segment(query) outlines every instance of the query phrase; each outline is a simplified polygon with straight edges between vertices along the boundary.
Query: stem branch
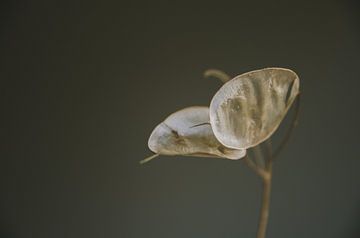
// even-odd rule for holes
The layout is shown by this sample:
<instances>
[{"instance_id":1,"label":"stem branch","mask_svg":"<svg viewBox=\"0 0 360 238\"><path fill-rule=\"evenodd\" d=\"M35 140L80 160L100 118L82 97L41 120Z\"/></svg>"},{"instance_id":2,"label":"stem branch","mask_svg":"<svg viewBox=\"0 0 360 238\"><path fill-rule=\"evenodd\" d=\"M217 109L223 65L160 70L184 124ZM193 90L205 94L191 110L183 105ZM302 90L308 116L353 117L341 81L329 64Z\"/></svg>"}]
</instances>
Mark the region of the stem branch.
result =
<instances>
[{"instance_id":1,"label":"stem branch","mask_svg":"<svg viewBox=\"0 0 360 238\"><path fill-rule=\"evenodd\" d=\"M265 166L265 161L262 154L261 146L260 144L252 148L254 153L254 157L257 165L262 168L266 167Z\"/></svg>"},{"instance_id":2,"label":"stem branch","mask_svg":"<svg viewBox=\"0 0 360 238\"><path fill-rule=\"evenodd\" d=\"M225 83L231 79L229 75L228 75L224 72L220 70L214 69L209 69L204 72L204 76L205 78L212 77L218 78L220 80L224 83Z\"/></svg>"},{"instance_id":3,"label":"stem branch","mask_svg":"<svg viewBox=\"0 0 360 238\"><path fill-rule=\"evenodd\" d=\"M247 156L243 159L246 165L251 169L258 175L262 178L264 178L264 180L267 176L268 178L268 173L263 169L255 164L249 156L250 155L245 155Z\"/></svg>"},{"instance_id":4,"label":"stem branch","mask_svg":"<svg viewBox=\"0 0 360 238\"><path fill-rule=\"evenodd\" d=\"M269 176L263 177L263 181L262 202L259 223L258 227L257 238L265 238L269 215L270 201L271 188L272 172L272 164L271 160L269 160L267 166L266 171L268 175Z\"/></svg>"}]
</instances>

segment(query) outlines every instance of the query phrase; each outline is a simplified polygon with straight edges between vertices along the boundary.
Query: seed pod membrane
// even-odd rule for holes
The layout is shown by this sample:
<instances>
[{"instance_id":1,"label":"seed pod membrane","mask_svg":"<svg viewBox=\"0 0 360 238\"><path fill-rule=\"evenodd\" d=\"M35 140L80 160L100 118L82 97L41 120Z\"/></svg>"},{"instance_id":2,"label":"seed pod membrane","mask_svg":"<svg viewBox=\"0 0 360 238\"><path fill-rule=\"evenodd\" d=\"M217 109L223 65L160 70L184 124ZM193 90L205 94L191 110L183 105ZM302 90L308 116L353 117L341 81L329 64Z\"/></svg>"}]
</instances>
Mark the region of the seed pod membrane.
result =
<instances>
[{"instance_id":1,"label":"seed pod membrane","mask_svg":"<svg viewBox=\"0 0 360 238\"><path fill-rule=\"evenodd\" d=\"M181 155L201 157L212 157L232 159L239 159L245 156L247 150L230 149L221 144L215 137L209 122L209 108L207 107L194 106L194 107L185 108L172 114L168 117L154 129L149 139L148 144L149 147L154 153L166 155Z\"/></svg>"},{"instance_id":2,"label":"seed pod membrane","mask_svg":"<svg viewBox=\"0 0 360 238\"><path fill-rule=\"evenodd\" d=\"M288 69L278 68L265 68L265 69L253 71L240 75L230 80L220 88L213 98L210 105L210 122L214 133L217 139L224 145L230 148L241 149L246 149L257 145L271 136L273 132L277 129L299 92L299 79L295 72Z\"/></svg>"}]
</instances>

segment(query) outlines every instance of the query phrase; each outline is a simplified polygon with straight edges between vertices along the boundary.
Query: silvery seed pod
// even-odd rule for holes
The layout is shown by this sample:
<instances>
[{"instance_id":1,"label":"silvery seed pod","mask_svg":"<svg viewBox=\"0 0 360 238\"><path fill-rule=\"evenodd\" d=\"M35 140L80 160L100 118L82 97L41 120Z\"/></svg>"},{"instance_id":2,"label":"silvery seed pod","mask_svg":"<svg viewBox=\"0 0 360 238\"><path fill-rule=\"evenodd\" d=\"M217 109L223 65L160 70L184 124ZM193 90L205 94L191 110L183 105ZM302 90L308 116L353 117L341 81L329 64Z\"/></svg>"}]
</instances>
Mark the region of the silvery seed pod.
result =
<instances>
[{"instance_id":1,"label":"silvery seed pod","mask_svg":"<svg viewBox=\"0 0 360 238\"><path fill-rule=\"evenodd\" d=\"M237 149L246 149L257 145L270 137L280 124L299 92L299 79L295 72L288 69L278 68L265 68L265 69L253 71L237 76L226 83L220 88L213 98L210 105L210 121L215 137L226 147Z\"/></svg>"},{"instance_id":2,"label":"silvery seed pod","mask_svg":"<svg viewBox=\"0 0 360 238\"><path fill-rule=\"evenodd\" d=\"M180 110L172 114L168 117L154 129L149 139L148 144L149 148L156 154L171 155L180 155L202 157L210 157L225 158L234 160L239 159L245 156L247 150L230 149L221 144L215 137L209 122L209 108L207 107L194 106Z\"/></svg>"}]
</instances>

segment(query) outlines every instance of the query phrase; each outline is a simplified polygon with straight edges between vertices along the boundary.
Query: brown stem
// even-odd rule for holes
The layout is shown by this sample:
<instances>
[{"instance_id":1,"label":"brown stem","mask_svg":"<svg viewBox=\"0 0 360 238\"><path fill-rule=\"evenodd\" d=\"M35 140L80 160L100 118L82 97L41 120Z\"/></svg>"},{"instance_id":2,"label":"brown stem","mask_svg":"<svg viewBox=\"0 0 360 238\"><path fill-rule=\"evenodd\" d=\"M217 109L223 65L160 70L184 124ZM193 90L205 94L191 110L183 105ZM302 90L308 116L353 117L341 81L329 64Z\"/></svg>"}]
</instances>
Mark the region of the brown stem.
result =
<instances>
[{"instance_id":1,"label":"brown stem","mask_svg":"<svg viewBox=\"0 0 360 238\"><path fill-rule=\"evenodd\" d=\"M264 158L262 154L261 146L260 144L252 148L253 150L254 156L256 163L259 167L264 168L265 162Z\"/></svg>"},{"instance_id":2,"label":"brown stem","mask_svg":"<svg viewBox=\"0 0 360 238\"><path fill-rule=\"evenodd\" d=\"M247 166L251 169L258 175L262 178L265 178L267 176L267 172L259 166L256 165L250 157L251 156L247 155L246 156L243 160Z\"/></svg>"},{"instance_id":3,"label":"brown stem","mask_svg":"<svg viewBox=\"0 0 360 238\"><path fill-rule=\"evenodd\" d=\"M159 156L159 154L155 154L153 155L152 155L140 161L139 163L142 164L146 163L150 161Z\"/></svg>"},{"instance_id":4,"label":"brown stem","mask_svg":"<svg viewBox=\"0 0 360 238\"><path fill-rule=\"evenodd\" d=\"M204 72L204 77L206 78L210 77L214 77L219 79L224 83L225 83L231 79L229 75L224 72L220 70L214 69L209 69Z\"/></svg>"},{"instance_id":5,"label":"brown stem","mask_svg":"<svg viewBox=\"0 0 360 238\"><path fill-rule=\"evenodd\" d=\"M272 174L272 163L269 159L266 170L267 176L263 177L263 181L262 202L259 223L258 227L257 238L265 238L269 215L270 201L271 188Z\"/></svg>"}]
</instances>

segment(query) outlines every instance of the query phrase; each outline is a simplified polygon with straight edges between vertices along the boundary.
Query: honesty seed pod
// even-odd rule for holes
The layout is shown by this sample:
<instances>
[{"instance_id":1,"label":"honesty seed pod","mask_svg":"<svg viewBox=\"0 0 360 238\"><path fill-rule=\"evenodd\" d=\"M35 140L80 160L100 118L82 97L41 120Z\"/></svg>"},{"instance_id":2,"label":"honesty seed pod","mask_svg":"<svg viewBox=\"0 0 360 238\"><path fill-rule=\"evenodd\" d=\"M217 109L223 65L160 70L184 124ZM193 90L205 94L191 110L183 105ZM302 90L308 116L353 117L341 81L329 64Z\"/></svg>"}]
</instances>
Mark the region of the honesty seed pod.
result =
<instances>
[{"instance_id":1,"label":"honesty seed pod","mask_svg":"<svg viewBox=\"0 0 360 238\"><path fill-rule=\"evenodd\" d=\"M237 76L226 83L220 88L213 98L210 105L210 122L215 136L226 147L237 149L246 149L257 145L271 136L273 132L277 129L299 92L299 79L295 72L288 69L280 68L265 68L265 69L253 71Z\"/></svg>"},{"instance_id":2,"label":"honesty seed pod","mask_svg":"<svg viewBox=\"0 0 360 238\"><path fill-rule=\"evenodd\" d=\"M148 143L149 148L156 154L142 161L146 162L151 159L160 154L165 155L180 155L200 157L210 157L225 158L234 160L239 159L245 156L247 150L230 149L221 144L215 137L209 122L209 107L193 106L178 111L172 114L156 127L151 134Z\"/></svg>"}]
</instances>

